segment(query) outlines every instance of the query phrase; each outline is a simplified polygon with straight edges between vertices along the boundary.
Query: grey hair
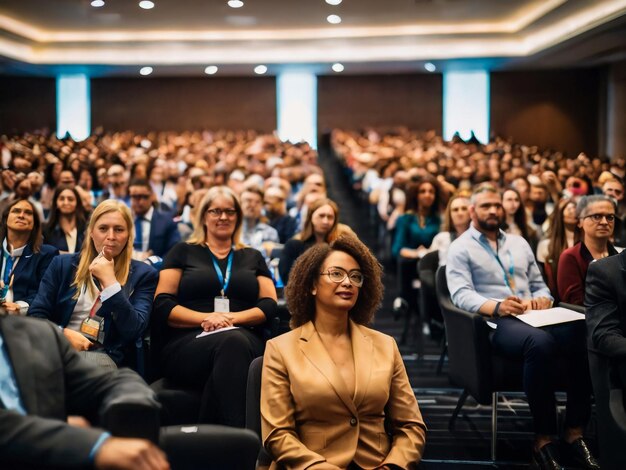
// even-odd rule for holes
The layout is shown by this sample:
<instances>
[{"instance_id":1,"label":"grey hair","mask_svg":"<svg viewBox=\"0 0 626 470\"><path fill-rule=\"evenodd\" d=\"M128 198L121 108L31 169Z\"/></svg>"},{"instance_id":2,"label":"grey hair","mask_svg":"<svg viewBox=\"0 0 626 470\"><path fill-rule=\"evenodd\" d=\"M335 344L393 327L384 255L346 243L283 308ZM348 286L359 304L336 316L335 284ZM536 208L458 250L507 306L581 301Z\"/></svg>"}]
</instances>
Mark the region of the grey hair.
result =
<instances>
[{"instance_id":1,"label":"grey hair","mask_svg":"<svg viewBox=\"0 0 626 470\"><path fill-rule=\"evenodd\" d=\"M616 214L617 212L617 206L616 201L612 198L608 196L604 195L590 195L586 196L582 196L578 201L576 207L576 218L580 219L586 216L587 214L588 207L592 204L600 202L609 202L613 207Z\"/></svg>"},{"instance_id":2,"label":"grey hair","mask_svg":"<svg viewBox=\"0 0 626 470\"><path fill-rule=\"evenodd\" d=\"M482 183L474 189L470 198L470 203L475 206L476 201L476 197L480 194L488 192L489 193L500 195L500 193L496 186L490 183Z\"/></svg>"}]
</instances>

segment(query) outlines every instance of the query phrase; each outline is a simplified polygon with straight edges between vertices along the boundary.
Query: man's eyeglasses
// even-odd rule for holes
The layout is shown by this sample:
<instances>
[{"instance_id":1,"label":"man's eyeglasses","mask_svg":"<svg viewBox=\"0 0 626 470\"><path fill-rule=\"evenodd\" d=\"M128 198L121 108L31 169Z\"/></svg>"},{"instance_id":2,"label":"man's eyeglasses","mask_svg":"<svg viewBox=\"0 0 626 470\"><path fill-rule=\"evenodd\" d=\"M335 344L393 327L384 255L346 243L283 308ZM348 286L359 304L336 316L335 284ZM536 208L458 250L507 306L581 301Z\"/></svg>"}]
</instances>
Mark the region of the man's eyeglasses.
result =
<instances>
[{"instance_id":1,"label":"man's eyeglasses","mask_svg":"<svg viewBox=\"0 0 626 470\"><path fill-rule=\"evenodd\" d=\"M352 285L356 287L362 287L364 280L364 276L360 271L356 270L352 270L348 272L344 269L340 267L329 267L326 272L321 272L320 275L327 275L330 280L335 283L342 283L347 277Z\"/></svg>"},{"instance_id":2,"label":"man's eyeglasses","mask_svg":"<svg viewBox=\"0 0 626 470\"><path fill-rule=\"evenodd\" d=\"M615 217L617 217L613 214L601 214L597 213L599 214L590 214L583 217L583 219L587 218L591 218L593 222L597 223L601 222L604 217L608 223L612 223L615 221Z\"/></svg>"},{"instance_id":3,"label":"man's eyeglasses","mask_svg":"<svg viewBox=\"0 0 626 470\"><path fill-rule=\"evenodd\" d=\"M215 218L219 218L224 214L229 218L236 216L237 212L235 209L223 209L216 208L212 209L208 209L207 212L211 217Z\"/></svg>"}]
</instances>

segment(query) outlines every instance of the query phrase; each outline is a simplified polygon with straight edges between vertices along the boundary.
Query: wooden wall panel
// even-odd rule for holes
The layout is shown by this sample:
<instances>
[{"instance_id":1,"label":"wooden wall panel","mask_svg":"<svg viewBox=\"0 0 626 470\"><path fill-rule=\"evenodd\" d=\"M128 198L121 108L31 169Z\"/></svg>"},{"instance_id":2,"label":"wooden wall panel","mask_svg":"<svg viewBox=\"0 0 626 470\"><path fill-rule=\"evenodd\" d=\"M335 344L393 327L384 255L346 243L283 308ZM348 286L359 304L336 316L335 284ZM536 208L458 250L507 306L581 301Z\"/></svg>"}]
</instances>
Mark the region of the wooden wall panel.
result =
<instances>
[{"instance_id":1,"label":"wooden wall panel","mask_svg":"<svg viewBox=\"0 0 626 470\"><path fill-rule=\"evenodd\" d=\"M369 126L396 126L401 125L420 130L435 129L440 135L442 131L442 76L438 74L410 74L405 75L329 76L318 76L318 132L323 133L334 128L357 129Z\"/></svg>"},{"instance_id":2,"label":"wooden wall panel","mask_svg":"<svg viewBox=\"0 0 626 470\"><path fill-rule=\"evenodd\" d=\"M576 156L581 150L592 156L596 156L599 149L600 131L603 124L605 110L601 109L604 101L601 97L606 91L603 78L605 72L600 69L581 69L577 70L506 72L496 72L491 74L491 133L505 137L510 137L516 142L548 148L563 150L570 156Z\"/></svg>"},{"instance_id":3,"label":"wooden wall panel","mask_svg":"<svg viewBox=\"0 0 626 470\"><path fill-rule=\"evenodd\" d=\"M206 78L105 78L92 80L92 127L102 126L107 131L124 130L128 129L140 132L152 130L169 130L176 131L206 129L254 129L265 132L272 132L276 126L276 89L274 77L228 78Z\"/></svg>"},{"instance_id":4,"label":"wooden wall panel","mask_svg":"<svg viewBox=\"0 0 626 470\"><path fill-rule=\"evenodd\" d=\"M1 76L0 81L0 133L5 134L21 133L38 129L46 128L56 131L56 83L54 78L41 78L10 76Z\"/></svg>"}]
</instances>

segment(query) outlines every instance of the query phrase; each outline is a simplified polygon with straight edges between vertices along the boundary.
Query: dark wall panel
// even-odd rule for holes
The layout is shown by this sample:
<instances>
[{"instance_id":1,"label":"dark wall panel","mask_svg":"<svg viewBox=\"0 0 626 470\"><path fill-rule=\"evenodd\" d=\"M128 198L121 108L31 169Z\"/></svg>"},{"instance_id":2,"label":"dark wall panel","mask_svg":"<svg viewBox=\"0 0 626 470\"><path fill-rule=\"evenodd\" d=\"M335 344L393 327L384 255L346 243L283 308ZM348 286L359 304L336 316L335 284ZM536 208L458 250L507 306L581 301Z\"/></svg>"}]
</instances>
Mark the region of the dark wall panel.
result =
<instances>
[{"instance_id":1,"label":"dark wall panel","mask_svg":"<svg viewBox=\"0 0 626 470\"><path fill-rule=\"evenodd\" d=\"M626 61L614 64L610 68L609 78L608 109L608 148L611 157L619 157L626 158Z\"/></svg>"},{"instance_id":2,"label":"dark wall panel","mask_svg":"<svg viewBox=\"0 0 626 470\"><path fill-rule=\"evenodd\" d=\"M266 132L272 132L276 126L276 92L275 79L271 77L246 78L109 78L92 80L92 127L102 126L107 131L130 129L141 132L152 130L169 130L176 131L205 129L254 129Z\"/></svg>"},{"instance_id":3,"label":"dark wall panel","mask_svg":"<svg viewBox=\"0 0 626 470\"><path fill-rule=\"evenodd\" d=\"M11 77L4 76L0 78L0 133L14 134L44 128L56 130L56 83L54 78Z\"/></svg>"},{"instance_id":4,"label":"dark wall panel","mask_svg":"<svg viewBox=\"0 0 626 470\"><path fill-rule=\"evenodd\" d=\"M438 74L413 74L409 75L334 76L322 76L318 78L318 131L324 132L333 128L357 129L366 126L394 126L401 125L420 130L433 129L442 134L442 76Z\"/></svg>"},{"instance_id":5,"label":"dark wall panel","mask_svg":"<svg viewBox=\"0 0 626 470\"><path fill-rule=\"evenodd\" d=\"M600 138L599 132L603 122L602 95L605 91L604 72L598 69L583 69L577 70L506 72L491 73L491 132L502 137L511 138L516 142L564 151L570 156L576 156L581 150L592 156L597 155Z\"/></svg>"}]
</instances>

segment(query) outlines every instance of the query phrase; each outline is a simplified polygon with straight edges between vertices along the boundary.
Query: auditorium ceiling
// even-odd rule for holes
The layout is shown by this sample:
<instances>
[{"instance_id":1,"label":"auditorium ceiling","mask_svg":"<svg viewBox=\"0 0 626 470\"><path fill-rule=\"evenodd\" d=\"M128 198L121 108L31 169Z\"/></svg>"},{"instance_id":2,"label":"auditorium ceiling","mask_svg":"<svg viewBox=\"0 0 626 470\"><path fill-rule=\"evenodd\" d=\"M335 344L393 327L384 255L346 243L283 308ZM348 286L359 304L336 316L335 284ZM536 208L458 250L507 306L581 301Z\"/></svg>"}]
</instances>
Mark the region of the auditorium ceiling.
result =
<instances>
[{"instance_id":1,"label":"auditorium ceiling","mask_svg":"<svg viewBox=\"0 0 626 470\"><path fill-rule=\"evenodd\" d=\"M430 61L438 71L455 68L485 68L575 66L592 66L626 58L626 0L344 0L334 7L323 0L244 0L241 8L230 8L225 0L154 0L154 9L139 9L138 0L104 0L99 8L91 6L92 0L0 0L0 73L13 70L50 75L59 71L85 70L94 75L136 74L139 66L149 65L163 75L201 75L207 65L217 65L221 74L250 75L254 66L264 63L271 75L287 68L303 68L320 73L331 73L330 66L336 62L343 63L346 73L424 71L424 65Z\"/></svg>"}]
</instances>

